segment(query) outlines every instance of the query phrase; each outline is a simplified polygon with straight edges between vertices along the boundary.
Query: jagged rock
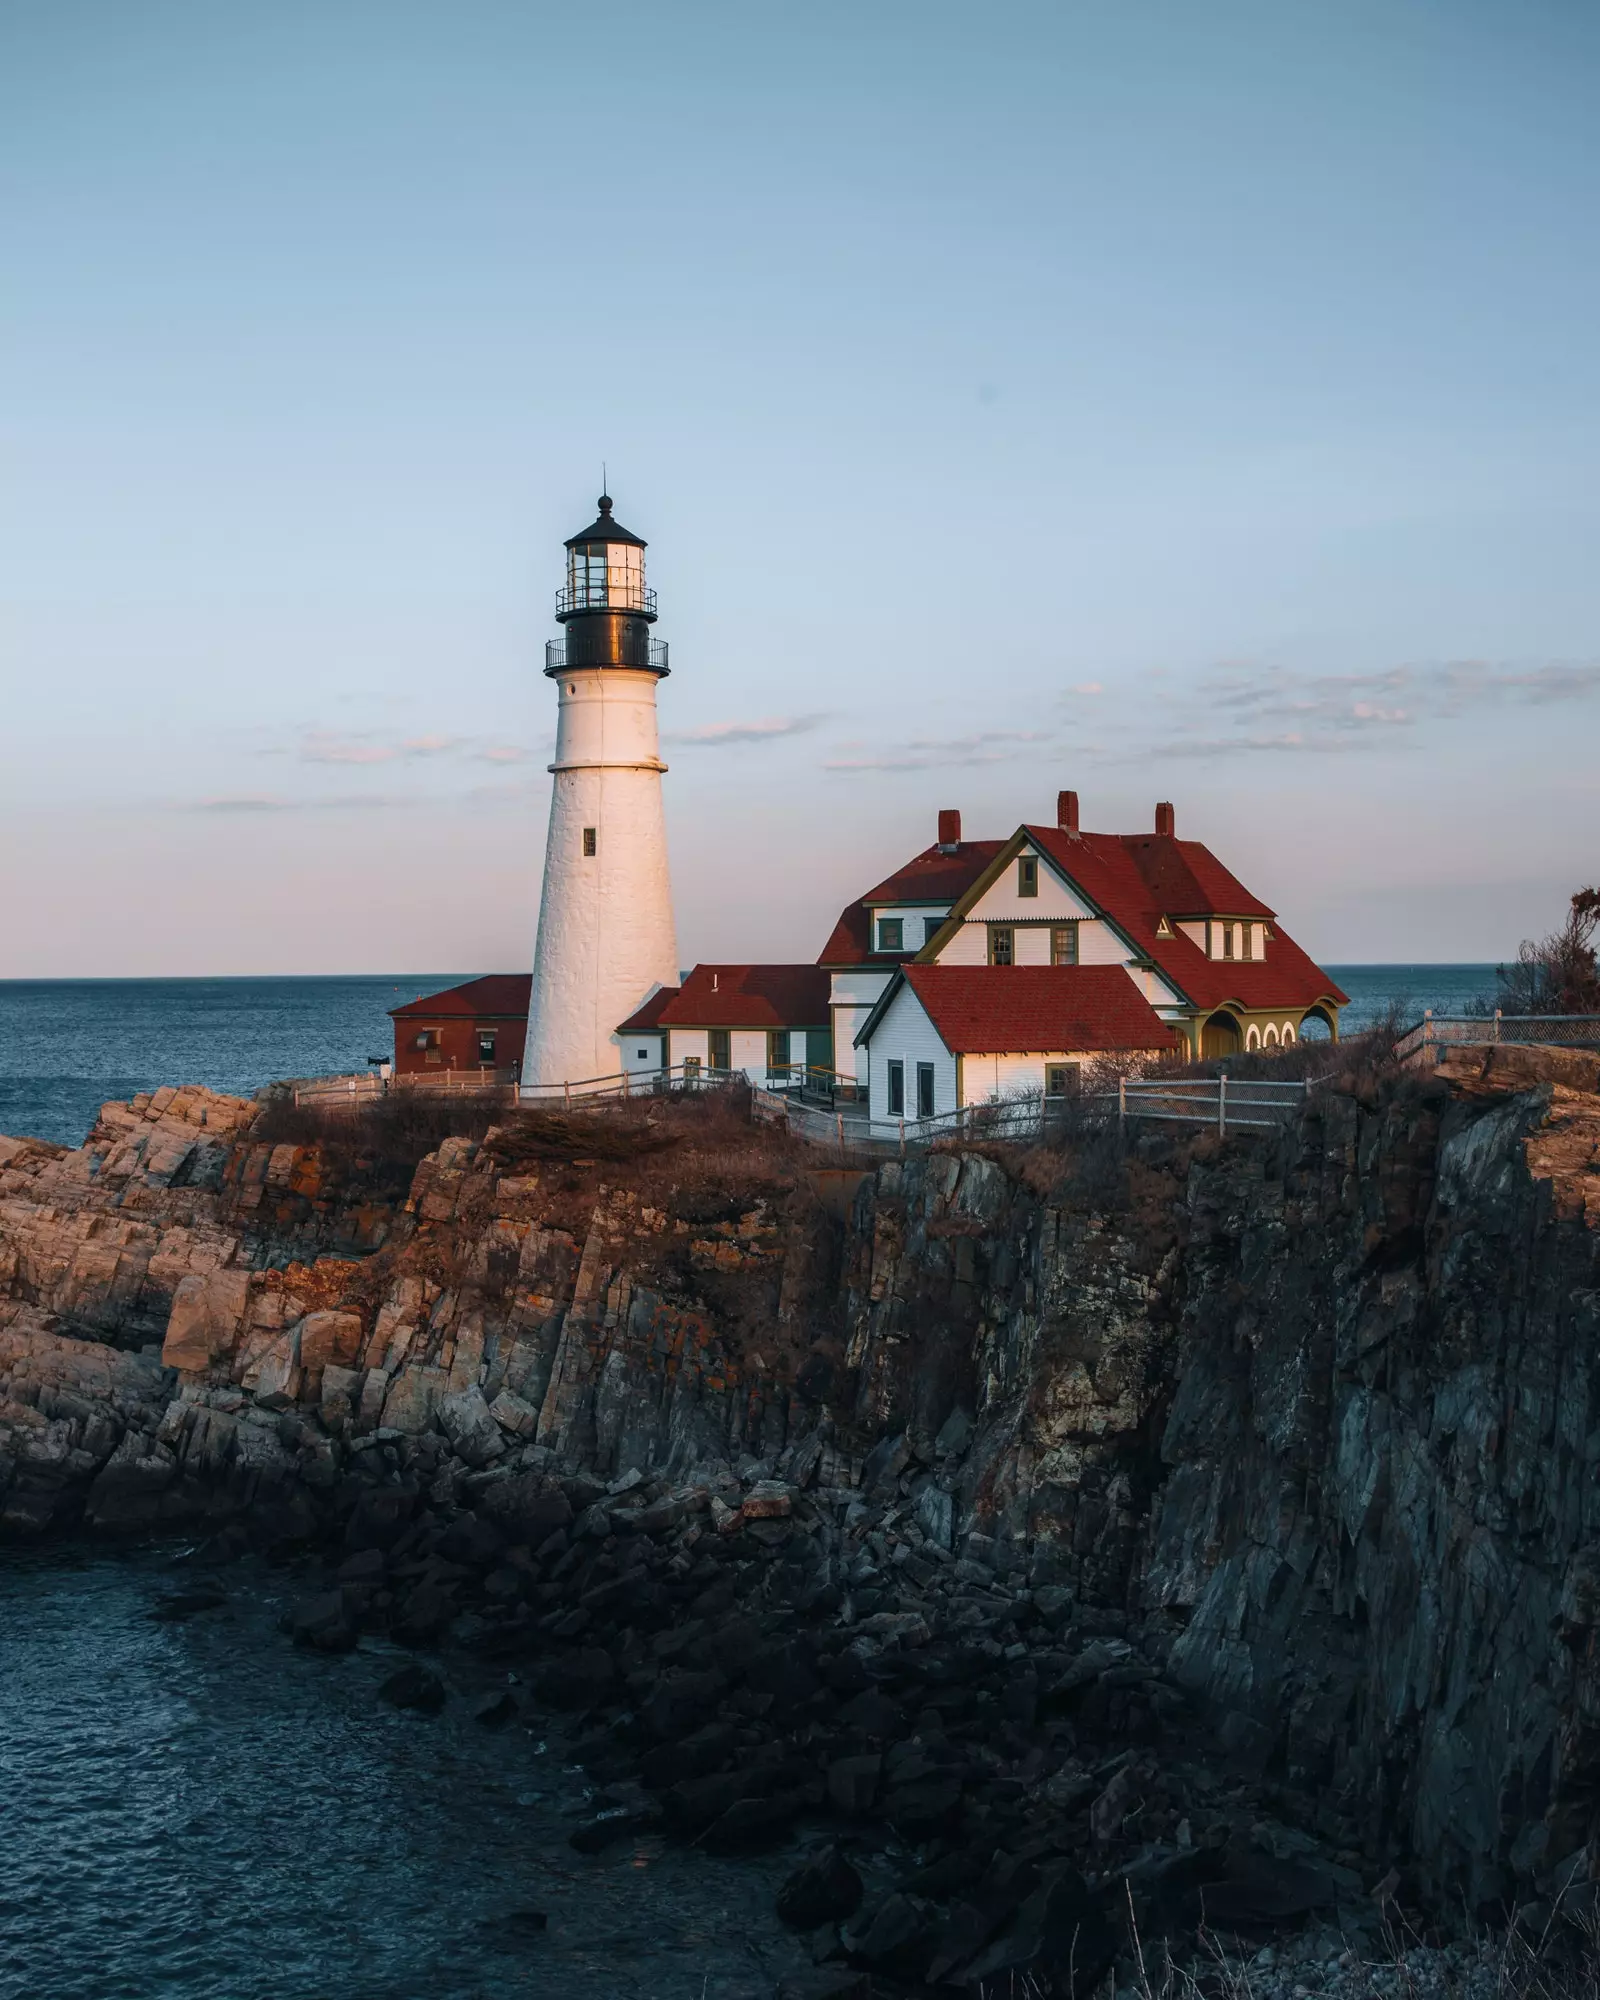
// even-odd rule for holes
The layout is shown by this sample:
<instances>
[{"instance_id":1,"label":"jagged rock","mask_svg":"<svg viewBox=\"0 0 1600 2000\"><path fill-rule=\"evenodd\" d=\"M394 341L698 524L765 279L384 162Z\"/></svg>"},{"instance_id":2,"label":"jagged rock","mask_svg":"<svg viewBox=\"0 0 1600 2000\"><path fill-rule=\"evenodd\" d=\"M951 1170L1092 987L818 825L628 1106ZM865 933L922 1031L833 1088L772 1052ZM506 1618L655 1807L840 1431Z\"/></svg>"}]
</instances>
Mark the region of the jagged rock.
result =
<instances>
[{"instance_id":1,"label":"jagged rock","mask_svg":"<svg viewBox=\"0 0 1600 2000\"><path fill-rule=\"evenodd\" d=\"M446 1691L443 1682L430 1670L416 1662L408 1662L384 1680L378 1690L379 1698L397 1709L429 1715L437 1715L445 1705Z\"/></svg>"},{"instance_id":2,"label":"jagged rock","mask_svg":"<svg viewBox=\"0 0 1600 2000\"><path fill-rule=\"evenodd\" d=\"M504 1431L516 1436L531 1437L537 1428L538 1411L509 1389L502 1389L488 1406L491 1415Z\"/></svg>"},{"instance_id":3,"label":"jagged rock","mask_svg":"<svg viewBox=\"0 0 1600 2000\"><path fill-rule=\"evenodd\" d=\"M479 1389L474 1387L444 1397L438 1405L437 1418L457 1454L470 1466L481 1467L501 1456L506 1450L505 1440Z\"/></svg>"},{"instance_id":4,"label":"jagged rock","mask_svg":"<svg viewBox=\"0 0 1600 2000\"><path fill-rule=\"evenodd\" d=\"M333 1366L349 1369L360 1359L363 1343L362 1320L358 1314L326 1309L308 1314L299 1323L299 1356L301 1367L310 1374Z\"/></svg>"},{"instance_id":5,"label":"jagged rock","mask_svg":"<svg viewBox=\"0 0 1600 2000\"><path fill-rule=\"evenodd\" d=\"M796 1930L812 1930L821 1925L852 1916L862 1901L863 1885L859 1874L833 1843L812 1854L788 1876L777 1893L777 1913L783 1922Z\"/></svg>"}]
</instances>

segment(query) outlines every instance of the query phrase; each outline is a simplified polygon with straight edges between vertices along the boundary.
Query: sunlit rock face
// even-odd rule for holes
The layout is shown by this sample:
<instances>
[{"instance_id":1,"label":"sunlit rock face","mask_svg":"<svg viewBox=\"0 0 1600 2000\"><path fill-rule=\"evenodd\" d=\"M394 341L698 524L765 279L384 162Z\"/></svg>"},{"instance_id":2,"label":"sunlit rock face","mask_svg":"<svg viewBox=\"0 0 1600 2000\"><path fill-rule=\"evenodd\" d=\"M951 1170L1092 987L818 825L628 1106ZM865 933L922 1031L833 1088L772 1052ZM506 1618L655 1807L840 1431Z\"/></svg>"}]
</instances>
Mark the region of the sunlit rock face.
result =
<instances>
[{"instance_id":1,"label":"sunlit rock face","mask_svg":"<svg viewBox=\"0 0 1600 2000\"><path fill-rule=\"evenodd\" d=\"M1538 1879L1584 1844L1599 1768L1594 1630L1600 1619L1600 1314L1595 1307L1600 1107L1594 1058L1460 1051L1440 1076L1314 1096L1295 1128L1234 1143L1146 1141L1126 1163L938 1152L865 1175L846 1222L819 1199L804 1163L752 1137L652 1131L607 1160L554 1144L536 1158L508 1131L448 1140L398 1178L348 1146L257 1140L258 1106L188 1090L110 1107L80 1150L0 1140L0 1532L137 1531L233 1521L268 1543L345 1530L394 1539L417 1506L475 1510L510 1535L609 1535L596 1495L648 1480L633 1532L678 1533L691 1518L778 1549L801 1532L817 1617L860 1616L862 1643L916 1648L934 1631L984 1633L1002 1615L972 1576L1005 1577L1039 1630L1098 1605L1206 1716L1226 1754L1358 1822L1372 1850L1408 1851L1437 1888L1483 1903ZM842 1496L844 1539L796 1520L802 1494ZM868 1534L879 1579L847 1615ZM423 1602L407 1613L423 1635L450 1612ZM969 1579L964 1602L939 1598L943 1569Z\"/></svg>"}]
</instances>

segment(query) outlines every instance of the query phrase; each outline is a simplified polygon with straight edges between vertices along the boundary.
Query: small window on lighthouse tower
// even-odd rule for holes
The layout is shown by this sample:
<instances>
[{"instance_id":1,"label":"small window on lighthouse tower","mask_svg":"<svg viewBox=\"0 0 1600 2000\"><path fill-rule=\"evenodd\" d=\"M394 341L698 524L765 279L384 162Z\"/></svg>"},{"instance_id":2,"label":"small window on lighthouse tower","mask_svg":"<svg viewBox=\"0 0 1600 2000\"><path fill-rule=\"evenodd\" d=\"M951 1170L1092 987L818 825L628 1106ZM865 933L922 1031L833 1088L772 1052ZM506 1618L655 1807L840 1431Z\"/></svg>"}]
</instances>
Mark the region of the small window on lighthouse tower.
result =
<instances>
[{"instance_id":1,"label":"small window on lighthouse tower","mask_svg":"<svg viewBox=\"0 0 1600 2000\"><path fill-rule=\"evenodd\" d=\"M582 832L582 852L585 857L594 857L597 852L597 829L593 827L585 827Z\"/></svg>"}]
</instances>

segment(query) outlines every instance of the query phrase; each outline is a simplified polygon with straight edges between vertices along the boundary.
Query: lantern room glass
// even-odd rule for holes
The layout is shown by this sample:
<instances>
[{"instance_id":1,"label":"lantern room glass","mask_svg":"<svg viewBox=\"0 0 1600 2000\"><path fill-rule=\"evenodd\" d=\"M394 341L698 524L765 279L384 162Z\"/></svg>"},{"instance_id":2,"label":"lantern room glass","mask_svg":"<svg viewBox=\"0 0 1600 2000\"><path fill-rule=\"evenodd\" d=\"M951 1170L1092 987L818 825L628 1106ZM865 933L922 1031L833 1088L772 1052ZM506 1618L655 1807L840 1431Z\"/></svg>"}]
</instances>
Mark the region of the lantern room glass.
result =
<instances>
[{"instance_id":1,"label":"lantern room glass","mask_svg":"<svg viewBox=\"0 0 1600 2000\"><path fill-rule=\"evenodd\" d=\"M644 577L643 548L625 543L592 542L573 546L568 552L569 610L600 609L647 610Z\"/></svg>"}]
</instances>

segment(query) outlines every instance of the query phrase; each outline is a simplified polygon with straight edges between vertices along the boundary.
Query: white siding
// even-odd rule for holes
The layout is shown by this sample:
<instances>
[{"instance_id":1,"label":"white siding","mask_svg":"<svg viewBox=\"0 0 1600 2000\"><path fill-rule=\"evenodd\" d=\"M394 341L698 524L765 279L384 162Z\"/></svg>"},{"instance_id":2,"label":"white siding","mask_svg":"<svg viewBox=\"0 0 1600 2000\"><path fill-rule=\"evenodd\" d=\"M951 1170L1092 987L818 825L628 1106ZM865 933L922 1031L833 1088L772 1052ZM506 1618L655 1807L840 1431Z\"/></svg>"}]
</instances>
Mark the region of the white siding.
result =
<instances>
[{"instance_id":1,"label":"white siding","mask_svg":"<svg viewBox=\"0 0 1600 2000\"><path fill-rule=\"evenodd\" d=\"M883 995L893 975L891 971L875 968L853 968L848 970L836 971L831 975L830 999L835 1006L852 1002L863 1002L869 1010Z\"/></svg>"},{"instance_id":2,"label":"white siding","mask_svg":"<svg viewBox=\"0 0 1600 2000\"><path fill-rule=\"evenodd\" d=\"M670 1064L674 1067L680 1066L687 1060L698 1059L704 1069L708 1064L708 1038L706 1030L673 1027L670 1032L669 1043Z\"/></svg>"},{"instance_id":3,"label":"white siding","mask_svg":"<svg viewBox=\"0 0 1600 2000\"><path fill-rule=\"evenodd\" d=\"M1196 921L1182 921L1176 926L1180 932L1189 938L1204 952L1207 948L1207 928L1204 920Z\"/></svg>"},{"instance_id":4,"label":"white siding","mask_svg":"<svg viewBox=\"0 0 1600 2000\"><path fill-rule=\"evenodd\" d=\"M878 949L878 924L880 919L899 919L903 925L903 950L919 952L930 933L925 930L925 922L932 921L935 931L948 913L947 907L920 905L886 905L872 907L869 912L871 924L871 949Z\"/></svg>"},{"instance_id":5,"label":"white siding","mask_svg":"<svg viewBox=\"0 0 1600 2000\"><path fill-rule=\"evenodd\" d=\"M966 1055L962 1062L963 1095L966 1104L971 1105L998 1099L1043 1094L1046 1065L1052 1064L1076 1064L1086 1068L1104 1056L1104 1051L1054 1051L1050 1052L992 1055Z\"/></svg>"},{"instance_id":6,"label":"white siding","mask_svg":"<svg viewBox=\"0 0 1600 2000\"><path fill-rule=\"evenodd\" d=\"M870 1056L869 1116L887 1131L898 1131L898 1115L891 1117L888 1107L888 1063L898 1059L905 1064L906 1120L913 1123L916 1116L916 1065L932 1062L935 1072L934 1116L946 1114L957 1108L956 1060L943 1043L910 986L903 984L875 1029L868 1048L857 1053Z\"/></svg>"},{"instance_id":7,"label":"white siding","mask_svg":"<svg viewBox=\"0 0 1600 2000\"><path fill-rule=\"evenodd\" d=\"M1187 1009L1175 988L1159 972L1128 965L1126 969L1136 987L1154 1009Z\"/></svg>"},{"instance_id":8,"label":"white siding","mask_svg":"<svg viewBox=\"0 0 1600 2000\"><path fill-rule=\"evenodd\" d=\"M969 917L998 920L1010 918L1086 918L1092 914L1090 907L1055 873L1052 862L1029 846L1022 853L1035 855L1038 860L1038 895L1030 897L1021 897L1017 892L1018 868L1016 859L1009 861L998 878L964 914Z\"/></svg>"},{"instance_id":9,"label":"white siding","mask_svg":"<svg viewBox=\"0 0 1600 2000\"><path fill-rule=\"evenodd\" d=\"M1132 955L1130 948L1105 921L1099 919L1081 924L1079 935L1079 963L1093 965L1126 964Z\"/></svg>"},{"instance_id":10,"label":"white siding","mask_svg":"<svg viewBox=\"0 0 1600 2000\"><path fill-rule=\"evenodd\" d=\"M1130 949L1104 920L1079 919L1079 964L1125 964L1132 955ZM968 918L957 933L941 948L936 962L953 965L980 965L988 963L988 924ZM1015 962L1021 964L1049 964L1050 932L1046 923L1029 924L1017 917L1014 935ZM1036 917L1042 913L1035 909L1028 913Z\"/></svg>"},{"instance_id":11,"label":"white siding","mask_svg":"<svg viewBox=\"0 0 1600 2000\"><path fill-rule=\"evenodd\" d=\"M730 1031L730 1051L732 1067L736 1070L743 1070L750 1082L759 1086L766 1082L768 1039L765 1030L737 1030ZM791 1031L791 1049L793 1046L793 1031Z\"/></svg>"},{"instance_id":12,"label":"white siding","mask_svg":"<svg viewBox=\"0 0 1600 2000\"><path fill-rule=\"evenodd\" d=\"M661 1069L662 1030L647 1029L618 1034L615 1038L620 1054L620 1069L632 1078L646 1076Z\"/></svg>"},{"instance_id":13,"label":"white siding","mask_svg":"<svg viewBox=\"0 0 1600 2000\"><path fill-rule=\"evenodd\" d=\"M867 1056L865 1050L856 1048L855 1037L863 1027L872 1010L868 1004L835 1005L833 1009L834 1069L842 1078L859 1079L865 1075Z\"/></svg>"},{"instance_id":14,"label":"white siding","mask_svg":"<svg viewBox=\"0 0 1600 2000\"><path fill-rule=\"evenodd\" d=\"M983 923L968 921L940 948L936 962L940 964L959 965L982 965L987 963L987 926Z\"/></svg>"}]
</instances>

